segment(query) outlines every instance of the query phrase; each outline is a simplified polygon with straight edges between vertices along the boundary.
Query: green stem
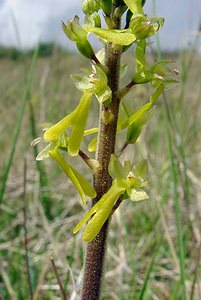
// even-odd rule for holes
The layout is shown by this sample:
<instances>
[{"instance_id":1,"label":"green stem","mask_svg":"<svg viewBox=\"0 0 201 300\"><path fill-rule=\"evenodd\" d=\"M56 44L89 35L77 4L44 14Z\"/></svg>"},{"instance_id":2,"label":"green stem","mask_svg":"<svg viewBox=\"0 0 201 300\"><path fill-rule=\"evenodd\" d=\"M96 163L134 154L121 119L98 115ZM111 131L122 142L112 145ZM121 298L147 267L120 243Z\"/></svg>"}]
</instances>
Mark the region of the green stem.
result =
<instances>
[{"instance_id":1,"label":"green stem","mask_svg":"<svg viewBox=\"0 0 201 300\"><path fill-rule=\"evenodd\" d=\"M101 170L96 173L94 177L94 187L97 193L97 197L93 201L92 205L94 205L108 190L111 185L112 180L108 172L108 167L111 155L115 149L116 132L119 107L119 99L117 94L119 79L119 69L121 53L121 48L113 44L109 43L107 47L107 59L106 63L109 71L108 79L109 85L112 91L112 100L109 106L110 111L112 112L114 117L112 121L107 125L101 117L108 108L101 104L100 111L100 120L96 158L100 164ZM92 242L88 243L86 252L84 276L81 300L98 300L101 296L101 285L103 270L105 253L107 236L108 226L109 220L107 220L99 233Z\"/></svg>"}]
</instances>

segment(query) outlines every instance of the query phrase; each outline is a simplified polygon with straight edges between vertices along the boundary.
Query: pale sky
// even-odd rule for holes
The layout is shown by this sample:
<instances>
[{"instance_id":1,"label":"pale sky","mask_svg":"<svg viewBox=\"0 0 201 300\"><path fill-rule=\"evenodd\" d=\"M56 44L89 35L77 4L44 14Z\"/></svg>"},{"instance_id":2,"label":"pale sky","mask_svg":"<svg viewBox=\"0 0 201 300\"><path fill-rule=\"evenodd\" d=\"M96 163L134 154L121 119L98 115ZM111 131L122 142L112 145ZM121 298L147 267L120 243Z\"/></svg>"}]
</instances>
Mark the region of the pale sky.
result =
<instances>
[{"instance_id":1,"label":"pale sky","mask_svg":"<svg viewBox=\"0 0 201 300\"><path fill-rule=\"evenodd\" d=\"M67 47L72 47L73 44L66 38L61 28L61 20L66 21L71 18L76 14L82 17L82 13L80 7L82 0L76 0L71 1L67 0L0 0L0 44L7 45L21 46L23 48L29 48L35 46L38 41L55 41L58 43ZM183 47L187 47L194 38L201 18L201 0L155 0L157 8L157 15L165 18L165 23L164 27L161 31L160 36L162 47L164 49L174 50ZM147 0L147 4L145 6L145 10L149 15L153 13L153 0Z\"/></svg>"}]
</instances>

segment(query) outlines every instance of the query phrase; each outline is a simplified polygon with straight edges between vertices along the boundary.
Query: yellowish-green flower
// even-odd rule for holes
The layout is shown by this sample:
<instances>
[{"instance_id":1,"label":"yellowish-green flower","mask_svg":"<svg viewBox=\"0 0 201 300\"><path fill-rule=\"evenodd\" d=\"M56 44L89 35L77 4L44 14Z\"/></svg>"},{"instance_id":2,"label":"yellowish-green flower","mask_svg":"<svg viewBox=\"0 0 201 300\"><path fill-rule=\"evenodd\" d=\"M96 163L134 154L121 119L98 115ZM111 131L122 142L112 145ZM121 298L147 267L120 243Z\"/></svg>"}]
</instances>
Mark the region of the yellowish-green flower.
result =
<instances>
[{"instance_id":1,"label":"yellowish-green flower","mask_svg":"<svg viewBox=\"0 0 201 300\"><path fill-rule=\"evenodd\" d=\"M100 103L105 103L105 102L109 103L111 99L112 93L110 88L108 85L108 79L106 74L102 69L102 68L97 65L92 65L92 72L89 71L84 69L83 71L87 74L86 75L78 74L71 76L74 81L77 88L82 91L85 91L90 94L94 94Z\"/></svg>"},{"instance_id":2,"label":"yellowish-green flower","mask_svg":"<svg viewBox=\"0 0 201 300\"><path fill-rule=\"evenodd\" d=\"M96 196L96 192L95 191L82 175L69 164L59 152L57 149L53 149L48 151L49 156L55 160L62 169L66 175L72 182L76 188L80 195L82 199L83 204L86 204L86 196L93 198Z\"/></svg>"},{"instance_id":3,"label":"yellowish-green flower","mask_svg":"<svg viewBox=\"0 0 201 300\"><path fill-rule=\"evenodd\" d=\"M87 92L83 92L80 101L78 105L72 113L68 115L57 123L51 127L46 131L45 130L44 137L45 141L50 142L55 142L59 137L62 133L66 132L67 128L72 127L72 129L68 139L68 151L69 155L74 156L78 155L78 154L84 134L84 132L86 127L86 123L89 111L89 109L92 97L92 94Z\"/></svg>"},{"instance_id":4,"label":"yellowish-green flower","mask_svg":"<svg viewBox=\"0 0 201 300\"><path fill-rule=\"evenodd\" d=\"M123 200L128 198L133 201L139 201L143 200L148 199L148 194L142 189L146 185L147 167L146 161L142 162L131 171L130 162L125 162L124 168L121 164L116 157L112 154L110 162L109 171L111 176L114 180L111 187L83 218L74 228L73 233L77 233L85 223L89 220L84 230L83 235L83 241L89 242L94 239L112 212L115 203L121 195Z\"/></svg>"},{"instance_id":5,"label":"yellowish-green flower","mask_svg":"<svg viewBox=\"0 0 201 300\"><path fill-rule=\"evenodd\" d=\"M69 138L65 132L62 132L61 134L57 136L54 141L52 141L40 152L36 158L36 160L40 161L50 157L56 161L57 163L74 185L81 197L83 204L86 204L86 196L93 198L96 197L96 193L94 189L92 187L80 173L71 166L60 152L62 149L66 154L68 149ZM83 135L93 134L93 133L97 132L97 128L91 128L93 129L85 130ZM93 167L97 167L97 161L91 159L88 163L89 166L91 163L91 168L94 172ZM32 146L36 145L37 143L41 141L41 138L37 138L32 142Z\"/></svg>"}]
</instances>

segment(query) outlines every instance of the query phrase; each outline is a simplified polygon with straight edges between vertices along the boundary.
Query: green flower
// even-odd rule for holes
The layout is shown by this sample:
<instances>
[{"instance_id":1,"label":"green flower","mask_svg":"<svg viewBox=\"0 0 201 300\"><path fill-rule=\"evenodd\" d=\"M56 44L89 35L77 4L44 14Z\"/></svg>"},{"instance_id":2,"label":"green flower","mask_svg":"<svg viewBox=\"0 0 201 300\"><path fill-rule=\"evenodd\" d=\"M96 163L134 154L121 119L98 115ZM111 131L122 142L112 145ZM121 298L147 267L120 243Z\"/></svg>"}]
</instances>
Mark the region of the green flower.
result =
<instances>
[{"instance_id":1,"label":"green flower","mask_svg":"<svg viewBox=\"0 0 201 300\"><path fill-rule=\"evenodd\" d=\"M150 111L154 106L156 102L164 90L165 89L165 85L162 81L162 83L160 83L150 98L150 101L141 107L138 111L133 113L130 117L125 120L122 120L118 125L118 131L122 130L126 128L130 128L131 132L136 133L134 132L136 131L129 126L134 126L135 128L139 126L139 128L143 126L149 119L149 113ZM128 134L127 137L128 139L128 136L131 141L132 139L132 135Z\"/></svg>"},{"instance_id":2,"label":"green flower","mask_svg":"<svg viewBox=\"0 0 201 300\"><path fill-rule=\"evenodd\" d=\"M129 27L138 40L145 39L153 35L162 28L162 27L164 23L164 19L162 18L151 17L149 18L143 14L133 14L133 15L131 18L129 25Z\"/></svg>"},{"instance_id":3,"label":"green flower","mask_svg":"<svg viewBox=\"0 0 201 300\"><path fill-rule=\"evenodd\" d=\"M145 83L150 82L153 87L156 88L161 84L164 84L166 89L171 84L177 83L177 81L174 77L170 76L170 74L174 73L172 69L167 66L171 63L173 62L170 61L162 60L155 63L149 68L147 68L146 58L145 57L146 41L145 40L141 40L137 43L136 50L136 72L133 77L132 80L135 84L141 84Z\"/></svg>"},{"instance_id":4,"label":"green flower","mask_svg":"<svg viewBox=\"0 0 201 300\"><path fill-rule=\"evenodd\" d=\"M87 224L83 233L83 241L89 242L94 239L104 224L111 214L115 203L121 195L122 199L128 198L133 201L139 201L143 200L148 199L148 194L141 188L146 185L147 167L146 161L142 162L132 170L129 162L125 162L124 168L121 164L116 157L112 154L109 167L109 172L111 176L114 180L111 187L83 218L74 228L73 233L77 233L85 223L89 220Z\"/></svg>"},{"instance_id":5,"label":"green flower","mask_svg":"<svg viewBox=\"0 0 201 300\"><path fill-rule=\"evenodd\" d=\"M65 132L67 128L72 127L72 129L68 139L68 152L71 156L75 156L78 155L81 143L83 138L87 120L88 115L91 101L92 99L92 95L91 93L83 92L82 96L81 97L80 102L73 112L48 129L49 130L45 131L44 136L45 141L49 142L53 142L57 141L60 135Z\"/></svg>"},{"instance_id":6,"label":"green flower","mask_svg":"<svg viewBox=\"0 0 201 300\"><path fill-rule=\"evenodd\" d=\"M66 133L62 132L57 138L57 139L50 143L40 152L36 158L36 160L40 161L50 157L55 160L64 172L74 185L81 197L83 204L86 204L86 196L93 198L97 196L95 191L82 175L69 164L64 157L60 154L60 150L64 150L66 152L68 151L68 147L69 139ZM95 127L92 129L84 131L84 135L87 135L98 131ZM32 146L36 145L37 143L41 141L41 138L37 138L32 142ZM91 162L92 166L96 163L97 165L97 161L91 160L92 161L88 163L90 164Z\"/></svg>"},{"instance_id":7,"label":"green flower","mask_svg":"<svg viewBox=\"0 0 201 300\"><path fill-rule=\"evenodd\" d=\"M108 85L108 79L106 73L97 65L92 65L93 70L91 74L88 70L82 70L85 71L86 75L73 75L72 77L74 81L77 88L82 91L87 91L87 93L95 94L95 95L100 103L104 103L105 102L109 103L111 99L112 92Z\"/></svg>"},{"instance_id":8,"label":"green flower","mask_svg":"<svg viewBox=\"0 0 201 300\"><path fill-rule=\"evenodd\" d=\"M79 193L82 199L83 204L86 204L86 196L93 198L96 196L96 192L95 191L82 175L69 164L59 152L57 149L53 149L48 151L49 156L55 160L64 172L66 175L72 182Z\"/></svg>"}]
</instances>

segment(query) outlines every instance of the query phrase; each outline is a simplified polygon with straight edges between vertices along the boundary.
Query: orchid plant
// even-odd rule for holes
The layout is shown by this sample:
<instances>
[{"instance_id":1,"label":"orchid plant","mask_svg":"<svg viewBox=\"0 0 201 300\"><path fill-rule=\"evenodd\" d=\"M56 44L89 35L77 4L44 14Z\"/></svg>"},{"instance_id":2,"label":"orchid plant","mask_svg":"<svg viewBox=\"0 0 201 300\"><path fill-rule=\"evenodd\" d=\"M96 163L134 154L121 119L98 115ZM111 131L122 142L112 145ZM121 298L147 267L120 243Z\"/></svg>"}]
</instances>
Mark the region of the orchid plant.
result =
<instances>
[{"instance_id":1,"label":"orchid plant","mask_svg":"<svg viewBox=\"0 0 201 300\"><path fill-rule=\"evenodd\" d=\"M80 195L82 202L86 204L86 197L93 198L91 208L74 228L73 232L77 233L84 225L83 240L88 242L85 264L85 268L82 293L81 299L99 299L107 233L108 221L122 201L138 201L148 199L148 195L144 188L147 183L147 162L144 160L132 166L130 161L120 162L120 156L129 144L135 144L139 137L144 127L153 115L153 111L159 97L168 86L176 81L171 75L172 71L169 67L169 61L158 61L152 65L148 64L146 59L147 39L157 33L163 27L164 18L149 17L145 14L143 8L145 1L141 0L82 0L82 9L85 15L83 24L79 24L79 19L76 15L74 19L62 24L66 36L75 43L80 53L90 61L91 69L83 69L81 74L72 75L76 88L82 92L79 103L75 109L56 124L44 130L44 141L49 144L39 153L37 160L42 160L48 157L52 158L61 168ZM152 93L149 97L149 101L136 111L127 105L124 97L137 85L148 84L152 87ZM119 79L126 73L127 67L120 62L121 56L134 44L135 64L130 81L126 86L120 88ZM68 156L80 156L90 169L94 180L93 186L73 167L68 162ZM99 121L96 128L87 128L87 121L92 101L98 101L100 109ZM103 48L96 53L88 39L89 34L93 34L103 43ZM117 151L115 145L121 131L126 131L126 137L121 149ZM93 136L88 146L88 154L81 150L83 140L88 134ZM124 24L120 21L125 13Z\"/></svg>"}]
</instances>

